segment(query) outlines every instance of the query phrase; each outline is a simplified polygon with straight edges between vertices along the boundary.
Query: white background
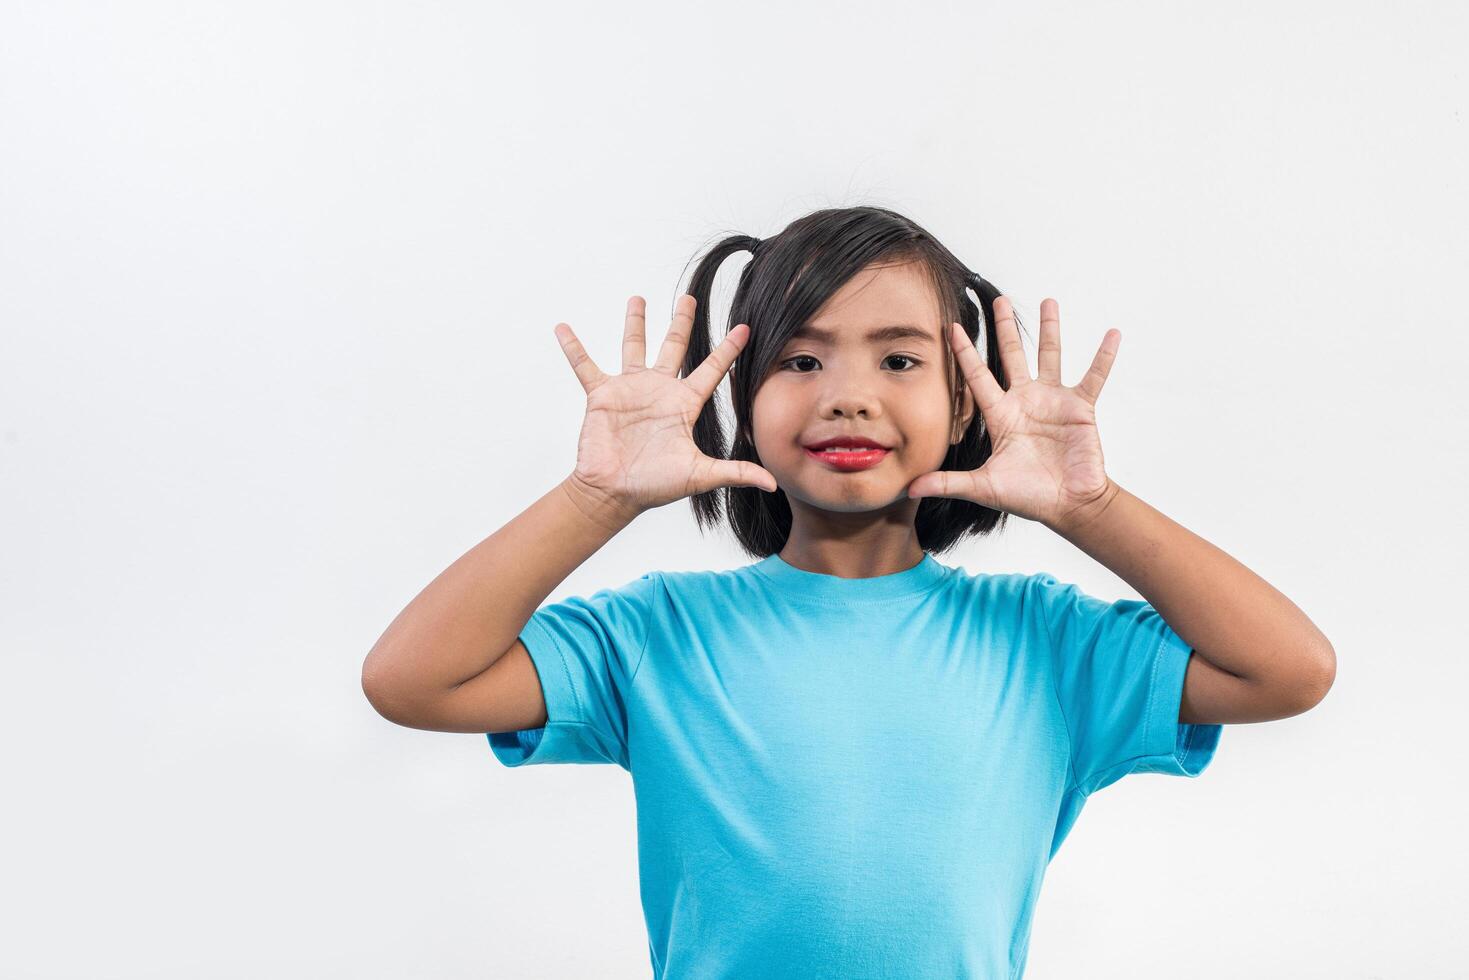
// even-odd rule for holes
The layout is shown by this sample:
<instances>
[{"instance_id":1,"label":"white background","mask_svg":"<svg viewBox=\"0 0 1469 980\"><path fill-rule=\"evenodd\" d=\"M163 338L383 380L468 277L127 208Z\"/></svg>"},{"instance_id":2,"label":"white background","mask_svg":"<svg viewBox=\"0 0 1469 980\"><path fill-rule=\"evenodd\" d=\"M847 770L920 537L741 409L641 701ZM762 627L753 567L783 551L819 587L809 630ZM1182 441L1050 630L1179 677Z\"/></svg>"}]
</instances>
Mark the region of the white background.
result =
<instances>
[{"instance_id":1,"label":"white background","mask_svg":"<svg viewBox=\"0 0 1469 980\"><path fill-rule=\"evenodd\" d=\"M1043 297L1061 304L1065 383L1076 383L1109 327L1123 338L1098 414L1109 471L1120 484L1238 558L1293 599L1335 643L1339 678L1320 708L1281 722L1227 727L1214 763L1198 780L1135 775L1095 796L1048 872L1034 922L1027 978L1444 978L1469 976L1462 773L1466 319L1460 294L1469 257L1464 63L1469 17L1461 3L1034 4L10 4L0 16L0 627L4 780L0 977L648 977L630 778L615 766L501 767L480 735L411 731L379 718L359 690L361 661L393 616L442 569L570 472L585 397L551 330L568 321L603 368L616 369L626 297L647 297L652 351L695 257L727 232L768 236L813 208L875 202L911 215L1012 298L1034 338ZM654 569L727 568L748 562L727 535L700 537L685 501L645 514L547 598L587 593ZM1123 581L1040 525L1020 520L941 559L973 571L1049 571L1105 598L1136 597ZM721 273L721 318L743 252Z\"/></svg>"}]
</instances>

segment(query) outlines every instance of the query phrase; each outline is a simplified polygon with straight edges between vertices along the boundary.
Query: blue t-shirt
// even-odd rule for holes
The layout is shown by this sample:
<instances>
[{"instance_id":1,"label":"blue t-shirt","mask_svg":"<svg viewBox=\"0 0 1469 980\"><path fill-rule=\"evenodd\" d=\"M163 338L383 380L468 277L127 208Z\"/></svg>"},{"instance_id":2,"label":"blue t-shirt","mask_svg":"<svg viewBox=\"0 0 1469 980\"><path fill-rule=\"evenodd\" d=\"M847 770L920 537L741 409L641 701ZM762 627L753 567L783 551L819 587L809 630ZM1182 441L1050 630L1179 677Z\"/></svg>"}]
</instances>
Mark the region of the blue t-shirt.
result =
<instances>
[{"instance_id":1,"label":"blue t-shirt","mask_svg":"<svg viewBox=\"0 0 1469 980\"><path fill-rule=\"evenodd\" d=\"M641 895L654 978L974 978L1014 980L1024 971L1031 919L1045 870L1091 794L1134 771L1198 776L1212 759L1223 728L1177 722L1190 648L1145 601L1096 599L1046 573L972 574L926 556L910 570L850 580L798 569L777 555L728 571L650 572L633 582L540 607L520 635L540 676L549 721L542 728L486 736L502 764L611 763L630 771L635 791Z\"/></svg>"}]
</instances>

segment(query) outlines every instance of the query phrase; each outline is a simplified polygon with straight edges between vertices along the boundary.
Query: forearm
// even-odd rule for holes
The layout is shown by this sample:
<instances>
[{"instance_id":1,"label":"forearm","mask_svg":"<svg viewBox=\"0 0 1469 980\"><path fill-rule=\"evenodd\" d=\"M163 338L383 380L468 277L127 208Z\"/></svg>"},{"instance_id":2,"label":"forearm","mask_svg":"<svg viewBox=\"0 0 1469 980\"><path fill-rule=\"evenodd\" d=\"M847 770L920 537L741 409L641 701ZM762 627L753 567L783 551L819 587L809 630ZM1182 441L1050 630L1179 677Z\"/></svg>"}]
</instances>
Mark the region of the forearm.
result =
<instances>
[{"instance_id":1,"label":"forearm","mask_svg":"<svg viewBox=\"0 0 1469 980\"><path fill-rule=\"evenodd\" d=\"M1239 561L1115 484L1093 509L1054 529L1132 586L1199 655L1218 668L1245 679L1271 685L1316 685L1334 669L1334 653L1328 639L1294 603Z\"/></svg>"},{"instance_id":2,"label":"forearm","mask_svg":"<svg viewBox=\"0 0 1469 980\"><path fill-rule=\"evenodd\" d=\"M363 684L390 698L406 701L433 698L482 673L510 648L528 620L553 589L636 517L568 476L519 515L464 554L427 585L393 620L368 654L363 667Z\"/></svg>"}]
</instances>

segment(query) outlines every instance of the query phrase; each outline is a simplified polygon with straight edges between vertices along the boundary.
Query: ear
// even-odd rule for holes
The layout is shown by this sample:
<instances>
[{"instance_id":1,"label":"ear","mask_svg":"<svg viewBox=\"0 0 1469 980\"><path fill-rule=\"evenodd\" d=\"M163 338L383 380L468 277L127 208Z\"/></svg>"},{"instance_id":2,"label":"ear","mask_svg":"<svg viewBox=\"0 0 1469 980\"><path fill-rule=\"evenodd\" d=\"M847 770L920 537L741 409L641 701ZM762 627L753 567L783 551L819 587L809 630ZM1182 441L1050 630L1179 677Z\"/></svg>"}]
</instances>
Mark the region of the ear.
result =
<instances>
[{"instance_id":1,"label":"ear","mask_svg":"<svg viewBox=\"0 0 1469 980\"><path fill-rule=\"evenodd\" d=\"M955 421L954 430L951 435L950 444L958 444L973 418L977 406L968 385L961 379L959 383L961 406L961 412Z\"/></svg>"}]
</instances>

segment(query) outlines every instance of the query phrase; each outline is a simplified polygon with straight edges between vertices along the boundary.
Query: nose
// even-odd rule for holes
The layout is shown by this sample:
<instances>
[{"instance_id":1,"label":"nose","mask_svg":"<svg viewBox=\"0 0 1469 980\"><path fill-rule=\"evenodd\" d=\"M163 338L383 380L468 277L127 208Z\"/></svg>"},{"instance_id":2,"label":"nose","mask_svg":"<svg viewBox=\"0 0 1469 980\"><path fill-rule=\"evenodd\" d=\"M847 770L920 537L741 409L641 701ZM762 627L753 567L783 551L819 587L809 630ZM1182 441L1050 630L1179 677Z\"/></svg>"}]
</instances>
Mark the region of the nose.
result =
<instances>
[{"instance_id":1,"label":"nose","mask_svg":"<svg viewBox=\"0 0 1469 980\"><path fill-rule=\"evenodd\" d=\"M860 417L871 420L881 414L877 399L866 390L864 383L856 379L843 379L837 378L834 371L828 379L827 391L823 393L820 415L825 418L855 418Z\"/></svg>"},{"instance_id":2,"label":"nose","mask_svg":"<svg viewBox=\"0 0 1469 980\"><path fill-rule=\"evenodd\" d=\"M864 395L854 392L848 391L832 395L826 401L823 407L822 416L828 418L862 418L870 420L881 414L876 401Z\"/></svg>"}]
</instances>

